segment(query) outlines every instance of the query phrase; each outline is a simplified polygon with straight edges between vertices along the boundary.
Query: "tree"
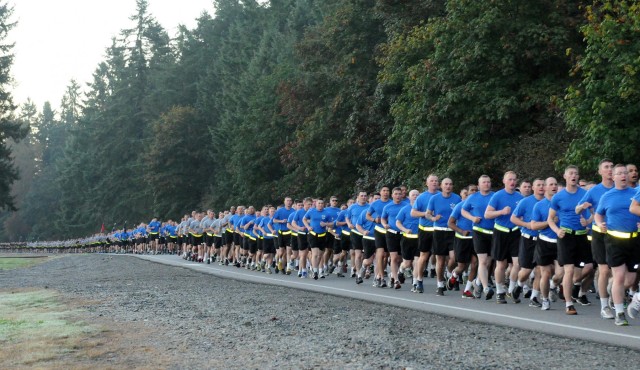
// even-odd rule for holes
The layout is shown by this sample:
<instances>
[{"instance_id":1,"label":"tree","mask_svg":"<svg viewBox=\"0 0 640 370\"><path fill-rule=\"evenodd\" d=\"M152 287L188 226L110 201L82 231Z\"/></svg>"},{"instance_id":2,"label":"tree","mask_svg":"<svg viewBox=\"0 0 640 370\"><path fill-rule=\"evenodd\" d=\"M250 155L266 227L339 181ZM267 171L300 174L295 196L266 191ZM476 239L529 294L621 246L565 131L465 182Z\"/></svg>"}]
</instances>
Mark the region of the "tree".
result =
<instances>
[{"instance_id":1,"label":"tree","mask_svg":"<svg viewBox=\"0 0 640 370\"><path fill-rule=\"evenodd\" d=\"M640 45L637 41L637 36L640 29L640 4L634 1L594 1L593 5L586 7L586 17L589 22L580 28L587 45L583 55L579 55L572 71L581 80L567 89L567 94L563 105L566 121L571 133L576 136L569 147L560 165L567 163L576 164L585 169L587 174L594 173L600 159L607 157L617 162L628 163L639 160L640 150L637 144L640 140L640 128L637 123L640 119L640 80L638 72L640 71Z\"/></svg>"},{"instance_id":2,"label":"tree","mask_svg":"<svg viewBox=\"0 0 640 370\"><path fill-rule=\"evenodd\" d=\"M514 166L512 153L523 150L521 143L546 132L563 132L563 127L554 100L572 80L567 75L569 61L564 52L569 47L579 47L579 36L575 30L578 1L540 1L519 4L508 1L481 2L457 0L447 2L446 16L435 18L388 46L384 62L391 72L381 76L393 83L402 82L402 94L392 103L391 112L396 122L386 148L389 157L385 166L398 177L419 184L427 173L432 172L451 177L463 182L474 182L481 173L496 177ZM547 168L533 170L521 167L523 176L540 176L554 170L552 164L565 147L563 141L553 140L547 144L543 157L534 158L536 162L549 163ZM403 64L405 54L411 62L417 55L424 55L417 62L413 62L399 75L395 72Z\"/></svg>"},{"instance_id":3,"label":"tree","mask_svg":"<svg viewBox=\"0 0 640 370\"><path fill-rule=\"evenodd\" d=\"M11 83L10 69L13 63L12 44L5 43L9 32L16 24L10 21L13 10L6 2L0 1L0 209L4 209L15 210L13 198L10 193L11 189L11 184L18 179L18 173L15 166L12 162L11 150L9 140L18 141L26 136L27 132L27 128L15 121L12 115L15 108L9 88Z\"/></svg>"}]
</instances>

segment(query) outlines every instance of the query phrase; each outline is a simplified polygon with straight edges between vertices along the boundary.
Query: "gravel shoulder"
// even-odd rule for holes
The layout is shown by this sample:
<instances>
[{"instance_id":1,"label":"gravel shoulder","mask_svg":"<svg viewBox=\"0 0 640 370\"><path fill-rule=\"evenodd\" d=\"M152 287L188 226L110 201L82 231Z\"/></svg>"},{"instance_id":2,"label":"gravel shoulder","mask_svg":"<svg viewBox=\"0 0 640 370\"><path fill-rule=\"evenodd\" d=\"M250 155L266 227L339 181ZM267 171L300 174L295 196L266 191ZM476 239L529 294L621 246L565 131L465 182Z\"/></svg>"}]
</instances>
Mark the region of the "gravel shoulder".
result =
<instances>
[{"instance_id":1,"label":"gravel shoulder","mask_svg":"<svg viewBox=\"0 0 640 370\"><path fill-rule=\"evenodd\" d=\"M131 257L113 257L105 255L68 255L32 267L0 272L1 289L40 288L53 289L83 310L83 320L108 328L105 332L107 349L97 352L89 362L79 363L79 367L107 368L111 367L188 369L217 368L263 369L268 368L516 368L616 368L632 366L640 361L640 351L578 340L574 340L505 327L485 324L399 308L283 287L247 283L218 277L183 268L165 266Z\"/></svg>"}]
</instances>

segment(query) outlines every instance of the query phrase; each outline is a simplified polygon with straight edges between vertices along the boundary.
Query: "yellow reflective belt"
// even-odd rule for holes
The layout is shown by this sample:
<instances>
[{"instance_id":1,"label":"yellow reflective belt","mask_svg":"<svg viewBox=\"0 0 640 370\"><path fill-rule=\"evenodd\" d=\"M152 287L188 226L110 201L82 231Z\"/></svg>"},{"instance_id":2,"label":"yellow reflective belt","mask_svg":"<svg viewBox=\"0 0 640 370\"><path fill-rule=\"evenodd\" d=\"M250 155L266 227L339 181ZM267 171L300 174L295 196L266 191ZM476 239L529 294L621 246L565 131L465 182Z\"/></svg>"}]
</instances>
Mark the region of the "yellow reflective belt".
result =
<instances>
[{"instance_id":1,"label":"yellow reflective belt","mask_svg":"<svg viewBox=\"0 0 640 370\"><path fill-rule=\"evenodd\" d=\"M455 235L456 238L463 239L472 239L472 236L470 235L465 236L465 235L460 234L456 232Z\"/></svg>"},{"instance_id":2,"label":"yellow reflective belt","mask_svg":"<svg viewBox=\"0 0 640 370\"><path fill-rule=\"evenodd\" d=\"M592 230L598 232L598 233L602 233L602 229L594 223L592 226Z\"/></svg>"},{"instance_id":3,"label":"yellow reflective belt","mask_svg":"<svg viewBox=\"0 0 640 370\"><path fill-rule=\"evenodd\" d=\"M430 232L434 231L434 227L431 227L419 225L419 229L425 231Z\"/></svg>"},{"instance_id":4,"label":"yellow reflective belt","mask_svg":"<svg viewBox=\"0 0 640 370\"><path fill-rule=\"evenodd\" d=\"M325 233L318 234L313 231L310 231L309 233L314 236L319 237L317 238L324 237L326 235L326 231Z\"/></svg>"},{"instance_id":5,"label":"yellow reflective belt","mask_svg":"<svg viewBox=\"0 0 640 370\"><path fill-rule=\"evenodd\" d=\"M350 232L346 230L342 230L342 234L346 235L350 235Z\"/></svg>"},{"instance_id":6,"label":"yellow reflective belt","mask_svg":"<svg viewBox=\"0 0 640 370\"><path fill-rule=\"evenodd\" d=\"M569 228L565 227L561 227L559 228L570 234L577 235L585 235L589 232L585 229L586 230L573 230Z\"/></svg>"},{"instance_id":7,"label":"yellow reflective belt","mask_svg":"<svg viewBox=\"0 0 640 370\"><path fill-rule=\"evenodd\" d=\"M282 235L287 235L291 234L291 231L290 230L286 231L281 231L280 229L279 233Z\"/></svg>"},{"instance_id":8,"label":"yellow reflective belt","mask_svg":"<svg viewBox=\"0 0 640 370\"><path fill-rule=\"evenodd\" d=\"M227 227L226 231L233 233L233 230L228 228Z\"/></svg>"},{"instance_id":9,"label":"yellow reflective belt","mask_svg":"<svg viewBox=\"0 0 640 370\"><path fill-rule=\"evenodd\" d=\"M629 233L627 232L622 232L611 230L607 230L607 234L617 238L626 239L634 238L638 236L638 233L636 232Z\"/></svg>"},{"instance_id":10,"label":"yellow reflective belt","mask_svg":"<svg viewBox=\"0 0 640 370\"><path fill-rule=\"evenodd\" d=\"M437 231L453 231L452 229L445 227L434 227L434 230Z\"/></svg>"},{"instance_id":11,"label":"yellow reflective belt","mask_svg":"<svg viewBox=\"0 0 640 370\"><path fill-rule=\"evenodd\" d=\"M405 238L416 239L418 238L418 235L416 234L406 233L402 233L402 234Z\"/></svg>"},{"instance_id":12,"label":"yellow reflective belt","mask_svg":"<svg viewBox=\"0 0 640 370\"><path fill-rule=\"evenodd\" d=\"M509 232L517 230L518 228L517 226L512 229L510 229L506 227L500 225L496 223L494 225L494 229L498 230L502 232L509 233Z\"/></svg>"},{"instance_id":13,"label":"yellow reflective belt","mask_svg":"<svg viewBox=\"0 0 640 370\"><path fill-rule=\"evenodd\" d=\"M382 234L386 233L387 230L382 227L378 226L374 226L376 227L374 229L380 233L384 233Z\"/></svg>"},{"instance_id":14,"label":"yellow reflective belt","mask_svg":"<svg viewBox=\"0 0 640 370\"><path fill-rule=\"evenodd\" d=\"M192 234L192 236L197 237L202 237L202 234Z\"/></svg>"},{"instance_id":15,"label":"yellow reflective belt","mask_svg":"<svg viewBox=\"0 0 640 370\"><path fill-rule=\"evenodd\" d=\"M478 226L473 226L473 230L477 232L480 232L486 234L493 234L493 230L490 230L482 228Z\"/></svg>"},{"instance_id":16,"label":"yellow reflective belt","mask_svg":"<svg viewBox=\"0 0 640 370\"><path fill-rule=\"evenodd\" d=\"M547 242L552 243L557 243L557 239L553 239L546 236L540 233L539 238L540 239Z\"/></svg>"},{"instance_id":17,"label":"yellow reflective belt","mask_svg":"<svg viewBox=\"0 0 640 370\"><path fill-rule=\"evenodd\" d=\"M209 236L213 236L213 234L207 232L206 234Z\"/></svg>"},{"instance_id":18,"label":"yellow reflective belt","mask_svg":"<svg viewBox=\"0 0 640 370\"><path fill-rule=\"evenodd\" d=\"M153 235L157 235L159 233L157 232L148 232Z\"/></svg>"},{"instance_id":19,"label":"yellow reflective belt","mask_svg":"<svg viewBox=\"0 0 640 370\"><path fill-rule=\"evenodd\" d=\"M363 239L374 240L375 240L375 238L370 236L364 236L363 234Z\"/></svg>"},{"instance_id":20,"label":"yellow reflective belt","mask_svg":"<svg viewBox=\"0 0 640 370\"><path fill-rule=\"evenodd\" d=\"M265 235L268 237L274 237L274 234L268 233Z\"/></svg>"},{"instance_id":21,"label":"yellow reflective belt","mask_svg":"<svg viewBox=\"0 0 640 370\"><path fill-rule=\"evenodd\" d=\"M362 236L363 236L360 232L355 229L352 229L351 232L357 235Z\"/></svg>"}]
</instances>

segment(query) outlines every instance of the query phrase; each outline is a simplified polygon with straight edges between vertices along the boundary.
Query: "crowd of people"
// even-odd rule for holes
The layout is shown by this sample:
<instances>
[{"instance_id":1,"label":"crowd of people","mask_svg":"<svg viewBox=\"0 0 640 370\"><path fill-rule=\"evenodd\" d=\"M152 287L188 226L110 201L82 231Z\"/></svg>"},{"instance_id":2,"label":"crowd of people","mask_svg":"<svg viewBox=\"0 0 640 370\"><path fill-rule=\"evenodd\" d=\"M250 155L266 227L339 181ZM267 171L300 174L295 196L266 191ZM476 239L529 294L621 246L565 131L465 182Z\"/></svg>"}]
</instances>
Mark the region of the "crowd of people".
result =
<instances>
[{"instance_id":1,"label":"crowd of people","mask_svg":"<svg viewBox=\"0 0 640 370\"><path fill-rule=\"evenodd\" d=\"M336 196L329 197L327 205L324 198L285 199L281 206L266 205L258 209L252 206L237 206L217 213L212 210L185 214L180 221L154 219L131 230L121 229L106 235L96 235L83 241L86 250L95 252L173 254L202 263L210 263L314 279L351 277L358 286L370 278L376 288L408 289L416 293L424 293L423 278L430 276L437 280L436 296L458 291L462 298L494 300L499 304L518 303L527 298L528 305L546 311L558 300L563 301L566 315L577 315L577 305L591 305L586 293L595 292L601 306L600 316L620 326L628 325L627 316L633 319L639 316L640 298L637 269L640 262L640 190L636 165L616 164L606 159L600 162L598 169L601 181L597 184L580 180L578 167L569 166L564 170L562 186L554 177L518 182L515 172L507 171L502 180L503 188L493 192L490 176L484 175L455 194L452 179L429 175L426 180L426 189L423 193L401 186L392 188L385 186L373 194L362 191L342 205Z\"/></svg>"}]
</instances>

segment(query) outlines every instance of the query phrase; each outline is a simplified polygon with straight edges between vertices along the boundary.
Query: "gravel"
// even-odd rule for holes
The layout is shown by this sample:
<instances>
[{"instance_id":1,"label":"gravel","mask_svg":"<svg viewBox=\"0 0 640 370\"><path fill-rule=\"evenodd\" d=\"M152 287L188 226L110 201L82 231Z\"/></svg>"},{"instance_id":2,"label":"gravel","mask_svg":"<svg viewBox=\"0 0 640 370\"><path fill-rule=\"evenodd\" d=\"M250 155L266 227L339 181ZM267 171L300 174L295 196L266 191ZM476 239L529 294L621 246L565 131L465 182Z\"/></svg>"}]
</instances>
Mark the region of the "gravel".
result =
<instances>
[{"instance_id":1,"label":"gravel","mask_svg":"<svg viewBox=\"0 0 640 370\"><path fill-rule=\"evenodd\" d=\"M614 368L639 363L640 352L629 349L458 319L389 306L282 287L247 283L213 276L182 268L165 266L131 257L99 255L69 255L29 268L0 272L0 281L3 288L45 287L59 291L64 297L81 302L88 319L108 319L123 327L141 325L151 334L136 339L137 345L155 348L162 355L162 367L176 369L229 368L257 369L274 368L356 368L360 369L391 368L421 369L426 368Z\"/></svg>"}]
</instances>

